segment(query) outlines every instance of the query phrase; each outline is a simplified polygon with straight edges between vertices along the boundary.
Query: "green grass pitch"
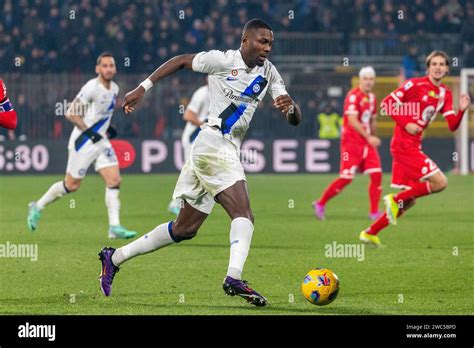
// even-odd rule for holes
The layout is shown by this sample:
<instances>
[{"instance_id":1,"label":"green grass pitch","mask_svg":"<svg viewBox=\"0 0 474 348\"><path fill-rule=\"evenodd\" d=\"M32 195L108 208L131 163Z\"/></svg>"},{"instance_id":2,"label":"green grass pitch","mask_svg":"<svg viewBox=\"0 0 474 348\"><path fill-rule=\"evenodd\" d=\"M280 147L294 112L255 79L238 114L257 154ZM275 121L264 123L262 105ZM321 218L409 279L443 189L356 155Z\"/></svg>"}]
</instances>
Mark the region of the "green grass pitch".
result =
<instances>
[{"instance_id":1,"label":"green grass pitch","mask_svg":"<svg viewBox=\"0 0 474 348\"><path fill-rule=\"evenodd\" d=\"M287 315L442 314L472 314L474 306L473 286L474 272L474 177L449 176L449 186L445 192L418 200L417 205L400 220L398 225L381 232L380 237L386 247L382 249L365 248L363 262L353 258L330 258L325 255L325 246L334 243L358 243L358 233L368 225L367 177L360 176L340 195L327 205L327 221L316 221L310 203L336 175L248 175L251 203L256 219L254 238L243 276L256 290L268 297L271 306L263 308L252 307L239 298L224 296L222 283L227 267L229 248L229 218L218 204L195 238L137 258L125 264L115 278L112 296L106 299L99 290L98 275L100 267L97 252L104 246L120 247L125 241L107 239L107 217L104 202L104 186L99 176L89 175L80 190L49 206L44 213L38 231L30 234L26 226L27 202L37 199L59 176L1 177L0 182L0 243L38 244L38 260L34 262L25 258L0 258L0 314L144 314L148 315L279 314ZM121 196L122 205L121 218L123 224L144 234L159 224L173 218L166 210L177 175L124 175ZM339 295L335 302L325 307L317 307L307 302L300 293L300 283L307 271L322 266L332 269L339 277L341 284ZM384 177L384 193L389 192L389 175Z\"/></svg>"}]
</instances>

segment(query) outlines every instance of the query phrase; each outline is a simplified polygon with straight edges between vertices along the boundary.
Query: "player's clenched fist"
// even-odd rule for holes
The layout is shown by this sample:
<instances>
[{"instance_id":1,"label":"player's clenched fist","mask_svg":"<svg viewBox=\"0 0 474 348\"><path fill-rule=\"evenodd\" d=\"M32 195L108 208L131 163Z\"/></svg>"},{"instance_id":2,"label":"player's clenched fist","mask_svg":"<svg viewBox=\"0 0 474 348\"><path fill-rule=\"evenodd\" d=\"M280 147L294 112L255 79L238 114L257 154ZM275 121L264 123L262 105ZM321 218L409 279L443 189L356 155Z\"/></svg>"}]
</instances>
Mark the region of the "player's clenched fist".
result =
<instances>
[{"instance_id":1,"label":"player's clenched fist","mask_svg":"<svg viewBox=\"0 0 474 348\"><path fill-rule=\"evenodd\" d=\"M145 93L145 89L141 86L138 86L138 87L131 91L126 94L123 102L122 107L125 113L127 114L134 111L135 109L136 104L142 99Z\"/></svg>"}]
</instances>

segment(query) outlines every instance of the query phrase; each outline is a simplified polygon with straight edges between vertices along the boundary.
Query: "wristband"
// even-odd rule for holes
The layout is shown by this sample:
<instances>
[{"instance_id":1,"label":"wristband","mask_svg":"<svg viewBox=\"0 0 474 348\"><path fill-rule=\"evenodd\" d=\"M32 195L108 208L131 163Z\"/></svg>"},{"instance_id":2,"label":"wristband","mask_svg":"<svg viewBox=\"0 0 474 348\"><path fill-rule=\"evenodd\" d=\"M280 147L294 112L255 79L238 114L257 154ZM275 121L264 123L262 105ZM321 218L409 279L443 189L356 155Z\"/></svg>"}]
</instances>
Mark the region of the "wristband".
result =
<instances>
[{"instance_id":1,"label":"wristband","mask_svg":"<svg viewBox=\"0 0 474 348\"><path fill-rule=\"evenodd\" d=\"M153 82L148 78L146 79L142 82L141 81L140 86L141 86L145 89L145 93L147 91L153 86Z\"/></svg>"}]
</instances>

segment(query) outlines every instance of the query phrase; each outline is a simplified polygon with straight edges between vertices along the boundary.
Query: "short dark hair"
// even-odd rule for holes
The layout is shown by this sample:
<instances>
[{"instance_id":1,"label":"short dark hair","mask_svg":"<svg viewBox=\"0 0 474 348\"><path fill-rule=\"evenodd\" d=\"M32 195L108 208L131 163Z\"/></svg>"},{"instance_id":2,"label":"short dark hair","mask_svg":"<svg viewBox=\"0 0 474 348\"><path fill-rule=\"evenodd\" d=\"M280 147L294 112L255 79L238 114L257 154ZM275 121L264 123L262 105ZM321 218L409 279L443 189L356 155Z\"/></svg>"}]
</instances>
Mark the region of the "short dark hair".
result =
<instances>
[{"instance_id":1,"label":"short dark hair","mask_svg":"<svg viewBox=\"0 0 474 348\"><path fill-rule=\"evenodd\" d=\"M432 58L437 57L439 56L444 58L445 60L446 65L449 67L449 57L446 52L440 50L436 50L432 52L431 52L426 59L426 66L429 67L431 62Z\"/></svg>"},{"instance_id":2,"label":"short dark hair","mask_svg":"<svg viewBox=\"0 0 474 348\"><path fill-rule=\"evenodd\" d=\"M267 29L271 31L272 31L272 29L269 24L262 20L257 18L255 18L250 20L244 25L243 32L244 34L247 30L256 29Z\"/></svg>"},{"instance_id":3,"label":"short dark hair","mask_svg":"<svg viewBox=\"0 0 474 348\"><path fill-rule=\"evenodd\" d=\"M112 53L108 52L104 52L102 53L98 56L96 61L96 65L100 65L101 61L102 58L106 57L110 57L114 58L113 57Z\"/></svg>"}]
</instances>

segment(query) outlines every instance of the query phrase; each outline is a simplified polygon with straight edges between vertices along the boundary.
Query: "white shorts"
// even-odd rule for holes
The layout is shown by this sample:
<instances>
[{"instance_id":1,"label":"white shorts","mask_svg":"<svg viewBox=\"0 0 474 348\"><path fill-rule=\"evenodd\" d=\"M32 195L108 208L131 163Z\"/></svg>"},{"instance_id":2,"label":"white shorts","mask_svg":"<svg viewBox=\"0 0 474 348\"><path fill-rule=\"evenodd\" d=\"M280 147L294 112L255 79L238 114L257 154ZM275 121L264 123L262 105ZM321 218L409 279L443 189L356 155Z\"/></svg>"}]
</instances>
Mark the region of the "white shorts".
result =
<instances>
[{"instance_id":1,"label":"white shorts","mask_svg":"<svg viewBox=\"0 0 474 348\"><path fill-rule=\"evenodd\" d=\"M240 180L246 180L244 170L240 160L239 150L228 140L224 138L220 130L214 128L209 126L204 126L202 130L194 141L190 156L182 169L173 194L174 199L183 199L196 209L209 215L215 203L214 197Z\"/></svg>"},{"instance_id":2,"label":"white shorts","mask_svg":"<svg viewBox=\"0 0 474 348\"><path fill-rule=\"evenodd\" d=\"M95 172L110 166L119 165L114 149L108 139L103 139L95 144L90 144L86 147L84 147L77 151L73 148L68 148L68 160L66 173L70 174L73 178L80 179L84 178L90 165L95 161Z\"/></svg>"},{"instance_id":3,"label":"white shorts","mask_svg":"<svg viewBox=\"0 0 474 348\"><path fill-rule=\"evenodd\" d=\"M185 162L189 159L193 143L190 142L182 139L182 145L184 153L184 160Z\"/></svg>"}]
</instances>

